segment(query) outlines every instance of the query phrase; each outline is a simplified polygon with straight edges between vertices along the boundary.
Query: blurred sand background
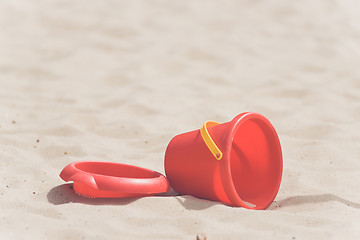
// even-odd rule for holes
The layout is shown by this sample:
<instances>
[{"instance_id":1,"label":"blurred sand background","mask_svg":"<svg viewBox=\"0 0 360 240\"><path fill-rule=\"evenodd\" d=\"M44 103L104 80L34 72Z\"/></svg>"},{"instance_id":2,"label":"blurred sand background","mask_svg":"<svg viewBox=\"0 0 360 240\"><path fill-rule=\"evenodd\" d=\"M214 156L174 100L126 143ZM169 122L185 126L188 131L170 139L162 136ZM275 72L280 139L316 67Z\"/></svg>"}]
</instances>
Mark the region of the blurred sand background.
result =
<instances>
[{"instance_id":1,"label":"blurred sand background","mask_svg":"<svg viewBox=\"0 0 360 240\"><path fill-rule=\"evenodd\" d=\"M360 239L360 3L354 0L254 1L46 1L0 0L0 239L196 239L197 234L204 233L208 240L217 239ZM218 203L187 196L104 200L83 198L75 194L58 176L63 167L72 162L86 160L121 162L149 168L164 173L163 160L166 147L171 138L177 134L197 129L207 120L226 122L244 111L258 112L269 118L277 130L282 144L284 159L284 171L282 184L275 202L265 211L252 211L241 208L232 208Z\"/></svg>"}]
</instances>

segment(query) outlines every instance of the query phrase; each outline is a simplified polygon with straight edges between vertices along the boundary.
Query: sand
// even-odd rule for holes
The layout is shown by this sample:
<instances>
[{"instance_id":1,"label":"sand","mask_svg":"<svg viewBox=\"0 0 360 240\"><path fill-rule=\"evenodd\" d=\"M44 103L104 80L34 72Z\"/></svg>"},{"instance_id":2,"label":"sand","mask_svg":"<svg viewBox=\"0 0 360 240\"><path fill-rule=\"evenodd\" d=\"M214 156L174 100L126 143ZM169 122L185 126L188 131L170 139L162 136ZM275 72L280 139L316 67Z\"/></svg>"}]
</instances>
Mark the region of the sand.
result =
<instances>
[{"instance_id":1,"label":"sand","mask_svg":"<svg viewBox=\"0 0 360 240\"><path fill-rule=\"evenodd\" d=\"M283 1L8 1L0 2L0 217L0 239L194 239L199 233L210 239L360 239L360 147L360 5L356 0ZM164 173L163 159L166 147L171 138L177 134L197 129L207 120L226 122L244 111L258 112L266 116L277 129L283 149L284 163L283 180L275 202L265 211L253 211L187 196L150 197L137 199L89 199L79 196L58 176L63 167L74 161L107 161L131 164L152 169Z\"/></svg>"}]
</instances>

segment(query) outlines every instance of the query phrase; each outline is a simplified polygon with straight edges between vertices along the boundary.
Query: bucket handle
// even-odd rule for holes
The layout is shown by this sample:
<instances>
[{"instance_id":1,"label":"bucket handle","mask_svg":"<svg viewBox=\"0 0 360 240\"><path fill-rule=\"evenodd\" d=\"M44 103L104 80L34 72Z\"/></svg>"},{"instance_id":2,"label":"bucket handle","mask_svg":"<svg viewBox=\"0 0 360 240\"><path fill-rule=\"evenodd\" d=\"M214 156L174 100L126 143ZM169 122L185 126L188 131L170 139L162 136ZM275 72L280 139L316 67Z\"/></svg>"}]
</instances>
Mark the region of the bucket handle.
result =
<instances>
[{"instance_id":1,"label":"bucket handle","mask_svg":"<svg viewBox=\"0 0 360 240\"><path fill-rule=\"evenodd\" d=\"M211 152L217 160L219 160L221 159L223 155L222 153L213 140L210 135L207 129L209 127L211 127L219 124L219 123L212 121L208 121L200 128L200 132L203 139L205 143Z\"/></svg>"}]
</instances>

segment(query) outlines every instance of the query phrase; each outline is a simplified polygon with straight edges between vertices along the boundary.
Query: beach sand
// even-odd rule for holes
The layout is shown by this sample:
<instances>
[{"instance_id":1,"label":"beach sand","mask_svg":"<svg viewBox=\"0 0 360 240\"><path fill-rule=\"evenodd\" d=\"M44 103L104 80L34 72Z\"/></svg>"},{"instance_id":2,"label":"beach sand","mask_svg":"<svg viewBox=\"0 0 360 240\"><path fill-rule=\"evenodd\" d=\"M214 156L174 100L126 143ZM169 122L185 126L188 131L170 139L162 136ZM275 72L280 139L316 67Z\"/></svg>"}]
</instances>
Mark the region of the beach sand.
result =
<instances>
[{"instance_id":1,"label":"beach sand","mask_svg":"<svg viewBox=\"0 0 360 240\"><path fill-rule=\"evenodd\" d=\"M0 239L195 239L199 233L208 239L360 239L360 15L360 5L356 0L312 1L111 1L5 1L0 2L0 218ZM69 185L59 178L60 171L68 164L75 161L105 161L125 163L152 169L165 174L163 165L165 149L173 136L199 128L207 119L226 123L238 114L247 111L258 112L266 116L276 128L282 145L284 161L283 181L275 201L266 211L255 211L227 206L220 203L187 196L163 196L134 199L89 199L76 195Z\"/></svg>"}]
</instances>

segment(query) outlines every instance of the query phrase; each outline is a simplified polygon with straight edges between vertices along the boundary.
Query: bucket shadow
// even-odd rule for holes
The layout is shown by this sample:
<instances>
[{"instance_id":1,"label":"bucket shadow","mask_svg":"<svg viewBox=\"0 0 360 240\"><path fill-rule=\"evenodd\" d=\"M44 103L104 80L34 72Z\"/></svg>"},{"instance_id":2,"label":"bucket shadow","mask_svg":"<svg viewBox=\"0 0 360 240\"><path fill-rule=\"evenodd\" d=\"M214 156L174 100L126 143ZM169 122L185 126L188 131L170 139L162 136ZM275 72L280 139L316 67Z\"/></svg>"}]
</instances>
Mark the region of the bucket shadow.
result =
<instances>
[{"instance_id":1,"label":"bucket shadow","mask_svg":"<svg viewBox=\"0 0 360 240\"><path fill-rule=\"evenodd\" d=\"M221 205L222 203L212 201L203 199L201 199L188 195L184 195L176 197L175 196L176 199L185 209L190 210L202 210L207 209L216 205Z\"/></svg>"},{"instance_id":2,"label":"bucket shadow","mask_svg":"<svg viewBox=\"0 0 360 240\"><path fill-rule=\"evenodd\" d=\"M285 207L296 206L306 204L315 204L328 202L335 201L343 204L353 208L360 209L360 203L353 202L349 200L340 197L333 194L322 194L318 195L313 195L295 196L287 198L286 199L274 202L268 209L270 210L274 210L280 207Z\"/></svg>"},{"instance_id":3,"label":"bucket shadow","mask_svg":"<svg viewBox=\"0 0 360 240\"><path fill-rule=\"evenodd\" d=\"M67 183L69 184L65 184L57 186L51 189L47 195L48 202L49 202L55 205L60 205L70 203L79 203L91 205L126 205L136 201L136 200L140 199L140 197L134 198L89 198L76 194L72 187L72 183Z\"/></svg>"}]
</instances>

